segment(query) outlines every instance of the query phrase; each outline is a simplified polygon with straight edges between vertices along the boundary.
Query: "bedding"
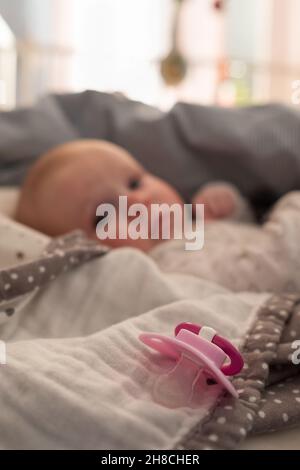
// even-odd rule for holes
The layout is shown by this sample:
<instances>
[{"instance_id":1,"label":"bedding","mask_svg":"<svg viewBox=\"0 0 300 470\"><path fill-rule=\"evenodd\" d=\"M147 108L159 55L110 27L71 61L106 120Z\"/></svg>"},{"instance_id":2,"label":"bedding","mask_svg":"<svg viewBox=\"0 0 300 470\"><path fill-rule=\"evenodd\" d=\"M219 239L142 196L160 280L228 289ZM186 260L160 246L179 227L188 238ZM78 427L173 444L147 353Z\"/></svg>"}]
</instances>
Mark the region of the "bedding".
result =
<instances>
[{"instance_id":1,"label":"bedding","mask_svg":"<svg viewBox=\"0 0 300 470\"><path fill-rule=\"evenodd\" d=\"M266 434L262 434L251 436L244 441L238 448L238 450L299 450L300 440L300 429L298 426L297 428L285 429L281 431L273 432Z\"/></svg>"},{"instance_id":2,"label":"bedding","mask_svg":"<svg viewBox=\"0 0 300 470\"><path fill-rule=\"evenodd\" d=\"M19 195L19 189L16 187L0 187L0 214L3 214L11 218L13 218L15 213L17 203Z\"/></svg>"},{"instance_id":3,"label":"bedding","mask_svg":"<svg viewBox=\"0 0 300 470\"><path fill-rule=\"evenodd\" d=\"M255 266L246 265L245 272L249 275L226 284L228 275L212 265L208 276L208 263L198 264L197 273L177 262L177 267L168 267L174 247L164 253L168 260L163 266L156 264L164 258L151 259L134 250L124 249L106 253L102 247L97 249L77 234L53 241L2 216L0 222L0 338L7 345L7 365L0 365L0 399L2 406L0 421L0 445L2 449L83 448L110 449L125 448L169 449L206 448L299 448L299 368L291 364L292 340L299 337L299 296L288 297L283 293L276 297L264 292L265 286L255 277L255 286L261 293L237 292L243 287L239 282L254 275ZM168 114L118 96L94 92L68 95L51 95L40 100L35 107L0 114L0 185L20 184L30 165L41 153L58 144L80 138L102 138L124 146L152 172L169 181L188 199L200 185L216 179L227 180L237 185L259 210L273 203L283 192L299 187L299 110L276 105L230 110L178 103ZM194 407L170 409L153 400L153 389L158 378L171 367L170 362L150 353L137 339L140 332L155 331L171 335L176 324L184 320L209 325L233 341L245 353L247 366L234 381L241 395L237 403L224 396L218 386L210 386ZM281 240L283 227L289 243L288 266L284 253L270 254L280 268L275 273L281 290L292 291L298 280L294 262L299 259L297 236L299 229L292 230L298 208L281 209L266 230ZM15 190L0 189L0 211L12 218L17 194ZM294 273L290 284L282 286L285 273ZM216 279L216 272L221 272L221 279Z\"/></svg>"},{"instance_id":4,"label":"bedding","mask_svg":"<svg viewBox=\"0 0 300 470\"><path fill-rule=\"evenodd\" d=\"M17 310L22 308L25 303L31 298L30 289L27 295L10 295L11 279L5 279L5 274L1 273L3 269L10 270L8 269L22 263L29 263L37 258L43 251L49 242L49 238L24 226L11 221L9 218L0 214L0 277L2 286L0 290L0 324L6 321L9 316ZM2 197L4 191L0 191L0 205L8 214L12 208L10 197Z\"/></svg>"},{"instance_id":5,"label":"bedding","mask_svg":"<svg viewBox=\"0 0 300 470\"><path fill-rule=\"evenodd\" d=\"M165 273L147 256L137 250L126 248L106 252L102 247L87 241L80 234L76 233L45 243L43 248L36 249L35 256L21 262L12 257L11 263L1 269L0 290L2 297L1 310L7 310L7 303L20 300L25 295L31 295L28 300L8 315L0 328L1 339L7 343L7 364L0 367L0 400L3 405L0 420L0 442L3 449L49 448L54 449L142 449L237 448L251 432L262 432L299 423L299 408L295 393L292 407L282 399L279 415L270 410L273 387L283 384L278 393L288 393L289 387L296 391L297 383L292 381L286 388L286 379L298 380L298 367L291 366L286 377L277 367L288 362L291 339L294 339L294 322L298 315L299 296L290 294L277 297L264 293L235 293L219 285L185 273ZM240 394L239 401L224 395L218 385L208 385L204 393L187 406L172 409L154 400L153 391L158 378L172 367L172 361L153 354L137 339L140 332L151 331L172 334L175 325L182 321L190 321L211 326L244 350L247 366L235 382ZM24 251L37 247L34 238L24 237ZM50 272L35 275L46 262ZM13 232L16 223L5 219ZM11 277L12 290L4 288ZM76 257L76 264L71 262L71 256Z\"/></svg>"},{"instance_id":6,"label":"bedding","mask_svg":"<svg viewBox=\"0 0 300 470\"><path fill-rule=\"evenodd\" d=\"M264 303L257 313L256 321L248 333L243 346L243 355L245 362L243 371L232 380L239 393L239 400L232 400L224 399L219 403L210 419L202 427L200 435L197 428L188 437L188 441L184 444L191 448L202 448L206 445L212 448L236 448L237 442L241 442L248 433L257 434L294 426L300 424L300 341L298 341L298 352L293 346L296 337L300 338L299 305L300 296L292 294L273 296Z\"/></svg>"},{"instance_id":7,"label":"bedding","mask_svg":"<svg viewBox=\"0 0 300 470\"><path fill-rule=\"evenodd\" d=\"M166 241L158 245L149 254L163 272L188 274L217 283L233 291L272 292L276 293L285 292L300 292L300 247L299 243L300 223L300 192L295 191L286 195L277 202L263 225L235 223L231 221L217 221L205 224L205 242L202 250L190 251L185 250L186 239Z\"/></svg>"}]
</instances>

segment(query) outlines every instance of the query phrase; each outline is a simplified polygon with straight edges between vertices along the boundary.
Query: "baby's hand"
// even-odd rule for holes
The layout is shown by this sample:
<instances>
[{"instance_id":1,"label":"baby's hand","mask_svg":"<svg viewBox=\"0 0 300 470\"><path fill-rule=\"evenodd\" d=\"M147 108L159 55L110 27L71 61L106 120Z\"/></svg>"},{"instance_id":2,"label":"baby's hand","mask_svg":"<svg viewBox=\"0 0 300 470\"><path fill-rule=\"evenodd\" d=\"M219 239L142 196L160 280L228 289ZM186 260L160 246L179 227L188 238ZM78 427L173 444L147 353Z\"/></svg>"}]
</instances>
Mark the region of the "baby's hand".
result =
<instances>
[{"instance_id":1,"label":"baby's hand","mask_svg":"<svg viewBox=\"0 0 300 470\"><path fill-rule=\"evenodd\" d=\"M210 221L220 219L232 217L237 209L239 200L239 194L237 190L229 184L223 183L218 183L214 184L210 184L199 190L193 198L192 203L195 204L204 204L204 217L206 221Z\"/></svg>"}]
</instances>

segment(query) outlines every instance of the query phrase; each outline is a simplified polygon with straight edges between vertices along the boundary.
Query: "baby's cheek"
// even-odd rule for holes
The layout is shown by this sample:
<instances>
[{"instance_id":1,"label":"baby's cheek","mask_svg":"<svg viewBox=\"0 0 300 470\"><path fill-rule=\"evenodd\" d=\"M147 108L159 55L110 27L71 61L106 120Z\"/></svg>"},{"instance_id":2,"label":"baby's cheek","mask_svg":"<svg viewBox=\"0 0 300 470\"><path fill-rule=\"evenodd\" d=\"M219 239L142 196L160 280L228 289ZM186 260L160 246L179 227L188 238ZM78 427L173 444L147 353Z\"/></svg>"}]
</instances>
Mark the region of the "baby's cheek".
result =
<instances>
[{"instance_id":1,"label":"baby's cheek","mask_svg":"<svg viewBox=\"0 0 300 470\"><path fill-rule=\"evenodd\" d=\"M160 243L160 240L152 240L150 236L148 239L141 239L133 240L128 235L126 239L114 238L110 238L103 240L99 239L96 233L96 229L93 231L91 231L86 235L91 239L98 242L100 244L108 246L113 249L117 248L128 247L135 248L140 250L144 252L148 252L151 249L158 243Z\"/></svg>"},{"instance_id":2,"label":"baby's cheek","mask_svg":"<svg viewBox=\"0 0 300 470\"><path fill-rule=\"evenodd\" d=\"M112 239L102 241L98 239L99 243L104 244L108 246L113 249L125 247L135 248L140 250L144 252L147 252L154 247L154 245L158 243L159 241L155 241L150 239L144 240L141 239L135 240L129 238L125 240L117 239Z\"/></svg>"}]
</instances>

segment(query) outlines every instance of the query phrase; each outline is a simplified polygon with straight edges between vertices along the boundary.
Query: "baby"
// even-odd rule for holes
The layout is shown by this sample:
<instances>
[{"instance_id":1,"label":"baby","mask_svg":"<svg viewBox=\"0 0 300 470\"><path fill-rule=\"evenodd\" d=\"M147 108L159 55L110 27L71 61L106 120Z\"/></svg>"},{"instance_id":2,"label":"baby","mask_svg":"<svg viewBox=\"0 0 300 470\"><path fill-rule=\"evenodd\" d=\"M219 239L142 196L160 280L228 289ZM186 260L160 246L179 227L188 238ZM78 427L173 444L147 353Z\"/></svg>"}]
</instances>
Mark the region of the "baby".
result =
<instances>
[{"instance_id":1,"label":"baby","mask_svg":"<svg viewBox=\"0 0 300 470\"><path fill-rule=\"evenodd\" d=\"M40 158L32 168L23 186L15 218L20 222L50 236L57 236L75 229L82 229L89 238L96 239L96 207L102 203L110 203L117 207L119 196L127 196L128 206L137 203L142 203L148 208L152 203L160 204L164 203L170 206L175 203L182 205L184 203L177 191L166 182L146 171L128 152L117 146L106 142L94 140L82 140L66 144L55 148ZM245 205L237 190L228 184L221 183L207 186L199 191L193 198L193 203L201 203L205 205L205 220L212 220L229 218L237 215ZM147 252L161 240L154 240L150 238L146 240L140 239L136 240L109 239L104 242L112 247L132 246Z\"/></svg>"},{"instance_id":2,"label":"baby","mask_svg":"<svg viewBox=\"0 0 300 470\"><path fill-rule=\"evenodd\" d=\"M163 272L189 274L192 283L192 277L196 277L217 283L234 291L274 292L300 290L300 245L298 239L300 231L300 192L290 193L278 202L263 225L235 223L237 216L247 213L245 203L235 187L222 183L207 186L199 190L193 199L192 203L204 203L206 219L215 223L205 224L205 242L203 250L185 251L185 240L169 240L138 239L109 239L104 242L112 247L132 246L148 253ZM175 203L182 205L183 201L177 191L164 181L146 171L131 155L121 148L106 142L91 140L82 140L60 146L41 157L31 170L23 186L16 213L16 219L20 222L50 236L57 236L76 229L82 229L89 238L97 240L96 233L97 224L96 209L101 203L112 203L117 209L120 196L127 196L128 206L137 203L143 203L147 208L153 203L171 205Z\"/></svg>"}]
</instances>

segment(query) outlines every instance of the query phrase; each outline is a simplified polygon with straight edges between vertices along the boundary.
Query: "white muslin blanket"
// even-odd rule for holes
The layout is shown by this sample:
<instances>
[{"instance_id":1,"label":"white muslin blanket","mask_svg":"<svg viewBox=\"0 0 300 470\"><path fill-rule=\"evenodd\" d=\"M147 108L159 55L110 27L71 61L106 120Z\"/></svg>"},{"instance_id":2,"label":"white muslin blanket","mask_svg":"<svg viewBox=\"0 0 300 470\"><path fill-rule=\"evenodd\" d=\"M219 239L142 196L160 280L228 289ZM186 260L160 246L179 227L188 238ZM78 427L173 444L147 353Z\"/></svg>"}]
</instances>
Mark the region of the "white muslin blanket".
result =
<instances>
[{"instance_id":1,"label":"white muslin blanket","mask_svg":"<svg viewBox=\"0 0 300 470\"><path fill-rule=\"evenodd\" d=\"M163 273L149 257L136 250L123 248L94 259L70 271L61 274L54 280L35 290L12 316L5 305L7 292L2 291L1 315L7 314L7 319L0 327L0 338L7 345L7 364L0 366L0 400L1 404L0 425L0 445L2 449L129 449L172 448L178 444L196 423L201 423L209 409L213 407L220 392L219 386L210 386L200 399L197 407L184 406L174 409L159 403L153 396L154 385L161 373L172 366L171 362L149 351L138 339L140 332L151 331L173 335L174 328L179 322L190 321L211 326L238 345L255 318L257 309L267 298L266 294L233 293L222 287L187 274ZM24 256L40 256L46 242L33 232L30 238L28 229L20 242L23 228L2 217L0 227L3 253L5 231L11 230L16 236L8 236L11 256L10 261L5 258L5 267L18 263L14 257L21 247ZM4 274L12 277L11 289L16 281L12 275L17 273L10 270ZM33 276L29 276L26 282L33 282ZM64 256L59 250L56 257Z\"/></svg>"},{"instance_id":2,"label":"white muslin blanket","mask_svg":"<svg viewBox=\"0 0 300 470\"><path fill-rule=\"evenodd\" d=\"M286 292L300 292L300 246L299 242L300 224L300 192L296 191L288 194L278 201L262 226L251 224L242 224L237 222L221 221L205 224L205 242L202 251L185 251L185 240L173 240L162 243L152 250L150 255L163 272L188 274L217 283L234 291L271 292L275 293Z\"/></svg>"}]
</instances>

